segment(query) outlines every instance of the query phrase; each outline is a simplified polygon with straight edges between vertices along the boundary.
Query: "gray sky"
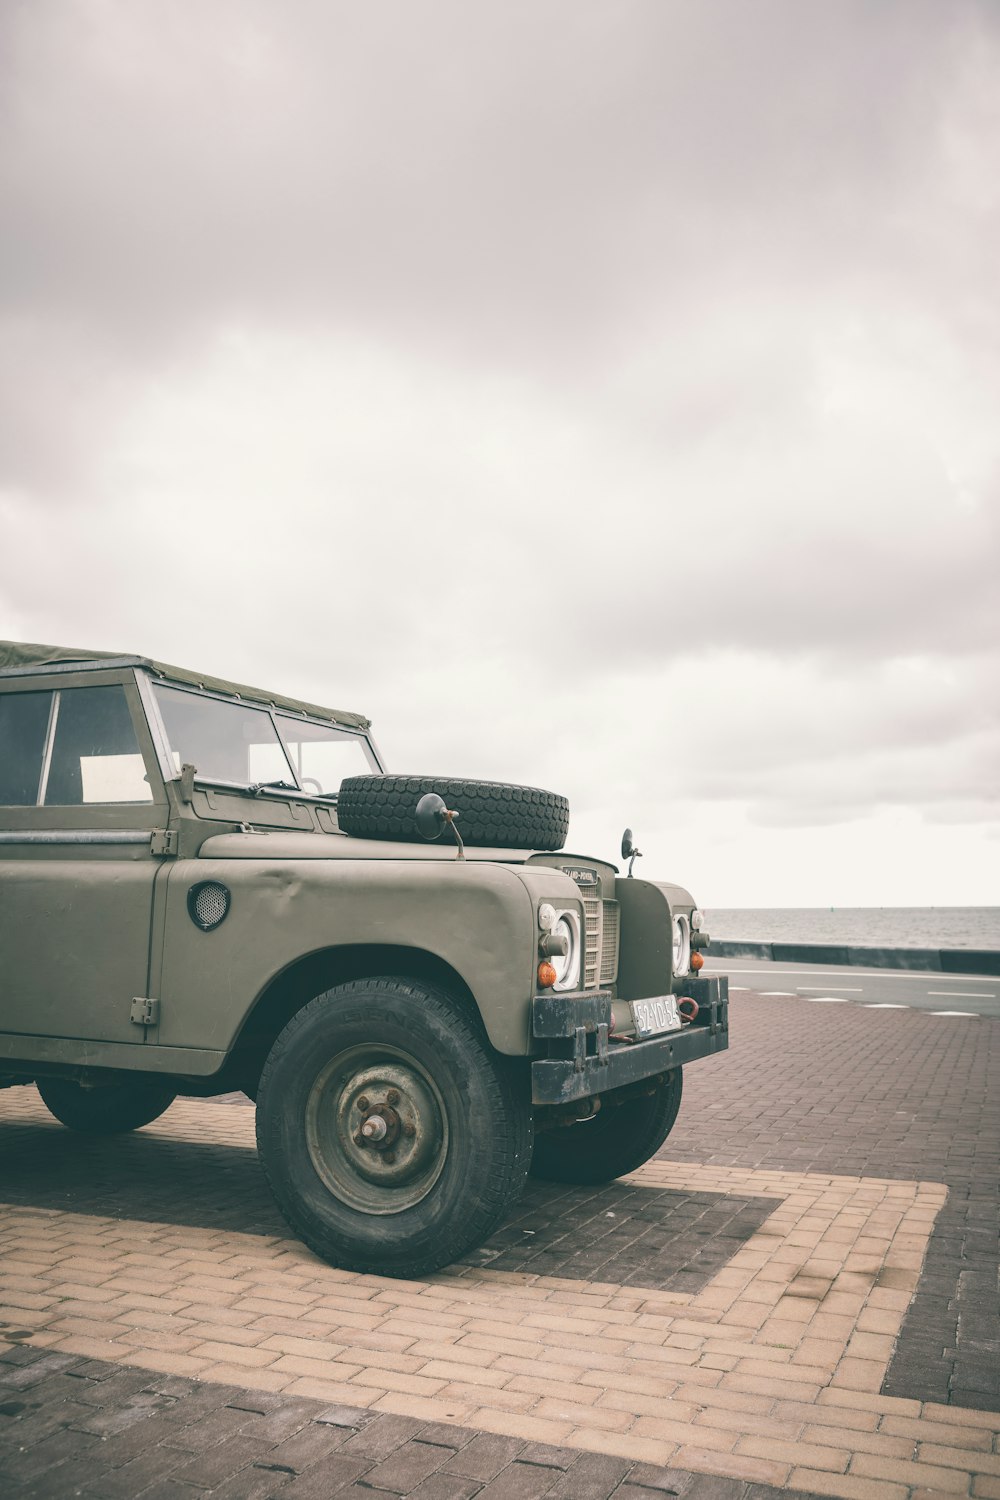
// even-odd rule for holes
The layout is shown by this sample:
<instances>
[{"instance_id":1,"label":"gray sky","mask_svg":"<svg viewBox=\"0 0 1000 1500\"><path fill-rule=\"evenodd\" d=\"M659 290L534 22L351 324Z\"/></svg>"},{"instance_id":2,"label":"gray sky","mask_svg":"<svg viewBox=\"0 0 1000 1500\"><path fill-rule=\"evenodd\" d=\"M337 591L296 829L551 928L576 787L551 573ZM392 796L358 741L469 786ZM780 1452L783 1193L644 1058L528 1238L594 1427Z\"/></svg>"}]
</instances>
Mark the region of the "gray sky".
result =
<instances>
[{"instance_id":1,"label":"gray sky","mask_svg":"<svg viewBox=\"0 0 1000 1500\"><path fill-rule=\"evenodd\" d=\"M805 5L799 0L544 0L496 5L227 0L184 6L145 0L7 0L0 17L0 636L137 651L369 713L391 767L525 781L569 794L574 850L612 857L626 822L646 852L643 873L683 881L704 905L1000 903L1000 8L990 0L875 0Z\"/></svg>"}]
</instances>

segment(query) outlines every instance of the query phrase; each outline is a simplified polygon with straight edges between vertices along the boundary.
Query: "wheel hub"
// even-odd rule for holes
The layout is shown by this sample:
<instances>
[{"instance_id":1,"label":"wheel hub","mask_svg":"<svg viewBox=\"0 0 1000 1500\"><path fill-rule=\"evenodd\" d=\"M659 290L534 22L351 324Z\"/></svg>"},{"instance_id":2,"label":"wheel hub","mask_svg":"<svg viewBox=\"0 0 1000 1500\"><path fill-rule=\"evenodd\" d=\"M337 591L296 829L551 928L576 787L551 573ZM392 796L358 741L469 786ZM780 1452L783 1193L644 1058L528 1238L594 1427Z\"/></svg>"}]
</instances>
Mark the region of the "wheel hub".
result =
<instances>
[{"instance_id":1,"label":"wheel hub","mask_svg":"<svg viewBox=\"0 0 1000 1500\"><path fill-rule=\"evenodd\" d=\"M316 1171L335 1195L353 1206L371 1213L396 1213L422 1199L441 1173L447 1152L447 1121L440 1095L431 1078L415 1060L379 1049L356 1048L335 1058L319 1075L308 1098L306 1127L309 1149Z\"/></svg>"},{"instance_id":2,"label":"wheel hub","mask_svg":"<svg viewBox=\"0 0 1000 1500\"><path fill-rule=\"evenodd\" d=\"M370 1145L377 1149L383 1150L388 1148L398 1132L399 1125L398 1118L393 1111L386 1107L384 1116L373 1111L365 1116L360 1130L361 1140L356 1140L357 1144Z\"/></svg>"}]
</instances>

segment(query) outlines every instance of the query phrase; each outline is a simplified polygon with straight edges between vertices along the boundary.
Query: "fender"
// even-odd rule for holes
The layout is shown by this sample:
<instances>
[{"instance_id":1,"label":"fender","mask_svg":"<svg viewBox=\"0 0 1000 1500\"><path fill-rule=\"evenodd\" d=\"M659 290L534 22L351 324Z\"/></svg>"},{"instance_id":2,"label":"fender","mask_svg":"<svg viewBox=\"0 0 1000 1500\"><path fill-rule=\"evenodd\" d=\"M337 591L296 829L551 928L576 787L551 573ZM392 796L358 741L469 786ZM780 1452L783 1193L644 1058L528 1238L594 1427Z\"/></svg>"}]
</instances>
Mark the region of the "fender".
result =
<instances>
[{"instance_id":1,"label":"fender","mask_svg":"<svg viewBox=\"0 0 1000 1500\"><path fill-rule=\"evenodd\" d=\"M576 900L576 888L560 872L469 861L419 860L198 858L178 861L167 873L157 942L162 943L156 1045L193 1047L224 1054L230 1050L256 1000L282 972L310 953L350 945L390 946L432 955L457 973L474 998L493 1047L509 1055L525 1055L531 1042L530 1010L537 960L537 902L542 899ZM206 932L196 927L188 912L188 893L193 884L217 879L231 891L231 909L218 927Z\"/></svg>"}]
</instances>

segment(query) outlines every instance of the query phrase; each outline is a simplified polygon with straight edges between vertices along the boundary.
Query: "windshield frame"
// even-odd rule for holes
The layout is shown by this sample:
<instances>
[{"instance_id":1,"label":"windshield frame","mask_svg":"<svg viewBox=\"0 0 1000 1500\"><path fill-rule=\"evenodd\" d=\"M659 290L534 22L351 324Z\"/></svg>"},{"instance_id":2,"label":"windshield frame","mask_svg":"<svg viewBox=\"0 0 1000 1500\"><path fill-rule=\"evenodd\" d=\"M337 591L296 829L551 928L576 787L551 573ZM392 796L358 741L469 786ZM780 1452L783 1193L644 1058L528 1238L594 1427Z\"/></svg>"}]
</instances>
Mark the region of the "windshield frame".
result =
<instances>
[{"instance_id":1,"label":"windshield frame","mask_svg":"<svg viewBox=\"0 0 1000 1500\"><path fill-rule=\"evenodd\" d=\"M161 772L165 781L173 782L180 779L180 772L174 765L172 748L155 690L158 685L198 698L212 700L244 708L252 708L267 715L295 785L294 790L250 782L235 782L204 774L195 768L194 783L227 788L254 797L268 796L286 799L290 796L316 803L337 805L338 793L318 793L303 787L292 755L278 721L281 717L314 725L345 739L360 741L369 761L372 774L385 774L385 764L370 733L315 716L256 700L177 682L166 677L154 677L146 670L138 669L135 673L136 683L145 711Z\"/></svg>"}]
</instances>

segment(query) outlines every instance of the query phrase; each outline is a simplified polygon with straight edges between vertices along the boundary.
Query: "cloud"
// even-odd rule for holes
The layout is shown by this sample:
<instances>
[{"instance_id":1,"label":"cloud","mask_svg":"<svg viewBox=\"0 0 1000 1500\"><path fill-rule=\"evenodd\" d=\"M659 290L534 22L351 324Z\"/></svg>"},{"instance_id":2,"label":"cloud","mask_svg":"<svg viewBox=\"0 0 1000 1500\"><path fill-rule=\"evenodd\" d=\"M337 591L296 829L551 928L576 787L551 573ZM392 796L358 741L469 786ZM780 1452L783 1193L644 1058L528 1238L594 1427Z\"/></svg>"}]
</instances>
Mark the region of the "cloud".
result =
<instances>
[{"instance_id":1,"label":"cloud","mask_svg":"<svg viewBox=\"0 0 1000 1500\"><path fill-rule=\"evenodd\" d=\"M261 0L222 0L193 17L155 3L36 0L6 8L2 181L8 217L6 289L19 308L100 322L123 340L169 346L185 328L266 309L279 319L355 321L404 341L442 342L478 364L485 348L520 363L528 352L567 371L585 354L599 357L649 314L651 292L661 307L682 310L722 278L815 279L816 261L841 282L893 263L904 277L926 275L927 192L964 216L982 206L990 108L996 28L988 6L910 1L809 10L773 0L750 9L717 3L513 3L495 11L439 1L418 11L400 2L369 9L301 1L278 14Z\"/></svg>"},{"instance_id":2,"label":"cloud","mask_svg":"<svg viewBox=\"0 0 1000 1500\"><path fill-rule=\"evenodd\" d=\"M754 849L780 889L783 837L801 860L807 827L848 879L847 831L864 852L897 812L912 840L967 837L963 859L989 879L981 833L997 815L1000 493L1000 353L994 276L1000 249L1000 26L993 5L905 0L884 5L516 3L491 11L442 0L420 8L221 1L194 14L146 3L32 0L0 15L0 633L141 651L371 713L395 766L518 778L569 792L580 837L612 841L630 819L663 847L684 829L687 856L751 876Z\"/></svg>"}]
</instances>

